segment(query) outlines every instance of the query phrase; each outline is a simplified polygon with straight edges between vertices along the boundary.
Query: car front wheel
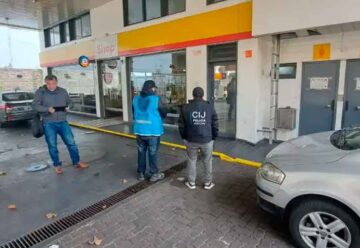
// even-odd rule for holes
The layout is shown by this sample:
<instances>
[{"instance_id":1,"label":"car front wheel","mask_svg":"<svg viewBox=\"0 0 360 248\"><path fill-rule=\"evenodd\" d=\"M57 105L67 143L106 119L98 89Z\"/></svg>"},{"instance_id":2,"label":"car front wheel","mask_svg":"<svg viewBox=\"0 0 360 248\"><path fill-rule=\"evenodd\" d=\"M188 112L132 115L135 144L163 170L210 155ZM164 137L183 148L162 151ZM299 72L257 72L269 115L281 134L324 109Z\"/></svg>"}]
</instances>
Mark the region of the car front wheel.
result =
<instances>
[{"instance_id":1,"label":"car front wheel","mask_svg":"<svg viewBox=\"0 0 360 248\"><path fill-rule=\"evenodd\" d=\"M343 208L329 201L316 200L312 200L301 203L290 212L289 221L289 226L290 232L297 246L303 248L355 248L360 247L360 233L359 224L353 215Z\"/></svg>"}]
</instances>

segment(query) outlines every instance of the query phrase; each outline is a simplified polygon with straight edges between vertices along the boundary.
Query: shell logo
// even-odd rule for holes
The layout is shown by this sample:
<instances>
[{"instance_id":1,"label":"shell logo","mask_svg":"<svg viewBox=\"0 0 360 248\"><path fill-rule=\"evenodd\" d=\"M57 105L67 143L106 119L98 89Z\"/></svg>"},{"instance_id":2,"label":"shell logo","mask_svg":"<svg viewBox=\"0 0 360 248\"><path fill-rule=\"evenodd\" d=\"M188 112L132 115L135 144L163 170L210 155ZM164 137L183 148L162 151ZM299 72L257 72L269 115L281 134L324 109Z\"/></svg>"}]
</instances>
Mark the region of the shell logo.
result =
<instances>
[{"instance_id":1,"label":"shell logo","mask_svg":"<svg viewBox=\"0 0 360 248\"><path fill-rule=\"evenodd\" d=\"M80 56L79 59L79 64L81 67L85 67L84 68L89 66L90 62L89 58L88 57L83 55L84 56Z\"/></svg>"}]
</instances>

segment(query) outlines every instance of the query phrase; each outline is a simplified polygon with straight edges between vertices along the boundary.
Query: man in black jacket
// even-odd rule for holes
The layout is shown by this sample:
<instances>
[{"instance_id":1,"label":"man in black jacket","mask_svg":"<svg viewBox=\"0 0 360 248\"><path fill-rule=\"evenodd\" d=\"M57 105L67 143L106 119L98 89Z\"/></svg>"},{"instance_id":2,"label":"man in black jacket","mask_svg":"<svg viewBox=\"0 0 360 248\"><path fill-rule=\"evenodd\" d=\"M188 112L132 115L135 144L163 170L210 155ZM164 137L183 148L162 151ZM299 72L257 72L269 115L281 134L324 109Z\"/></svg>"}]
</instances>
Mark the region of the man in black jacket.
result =
<instances>
[{"instance_id":1,"label":"man in black jacket","mask_svg":"<svg viewBox=\"0 0 360 248\"><path fill-rule=\"evenodd\" d=\"M187 148L187 157L188 179L184 184L191 189L195 189L196 187L195 180L196 182L196 165L199 149L203 155L202 159L205 167L205 176L204 189L210 189L214 187L212 172L212 156L214 140L215 140L218 134L218 117L213 105L208 102L203 100L204 94L204 90L200 87L196 87L193 91L193 95L194 99L182 107L179 120L179 132Z\"/></svg>"}]
</instances>

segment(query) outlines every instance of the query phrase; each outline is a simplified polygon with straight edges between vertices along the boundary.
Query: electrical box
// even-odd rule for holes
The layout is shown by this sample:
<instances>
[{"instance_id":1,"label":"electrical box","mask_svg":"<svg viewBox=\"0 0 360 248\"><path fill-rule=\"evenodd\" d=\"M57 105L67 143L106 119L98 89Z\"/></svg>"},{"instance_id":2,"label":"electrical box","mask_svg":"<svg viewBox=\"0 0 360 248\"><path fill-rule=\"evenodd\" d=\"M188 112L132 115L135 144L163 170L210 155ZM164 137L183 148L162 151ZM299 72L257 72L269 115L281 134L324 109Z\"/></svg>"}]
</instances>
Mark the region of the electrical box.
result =
<instances>
[{"instance_id":1,"label":"electrical box","mask_svg":"<svg viewBox=\"0 0 360 248\"><path fill-rule=\"evenodd\" d=\"M285 108L278 108L277 111L277 119L276 128L281 129L283 129L292 130L296 128L296 109L294 108L287 107Z\"/></svg>"}]
</instances>

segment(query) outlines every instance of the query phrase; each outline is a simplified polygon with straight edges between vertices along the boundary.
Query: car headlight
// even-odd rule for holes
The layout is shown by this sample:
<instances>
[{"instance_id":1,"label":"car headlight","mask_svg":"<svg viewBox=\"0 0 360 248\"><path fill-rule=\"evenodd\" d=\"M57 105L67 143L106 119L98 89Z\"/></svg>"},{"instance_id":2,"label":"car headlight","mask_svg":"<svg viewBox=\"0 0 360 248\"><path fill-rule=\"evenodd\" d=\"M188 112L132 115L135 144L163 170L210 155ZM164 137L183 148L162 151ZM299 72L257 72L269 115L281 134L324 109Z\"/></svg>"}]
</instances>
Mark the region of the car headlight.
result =
<instances>
[{"instance_id":1,"label":"car headlight","mask_svg":"<svg viewBox=\"0 0 360 248\"><path fill-rule=\"evenodd\" d=\"M281 185L284 180L286 176L282 171L272 164L270 163L264 163L261 167L258 172L264 179L269 181Z\"/></svg>"}]
</instances>

